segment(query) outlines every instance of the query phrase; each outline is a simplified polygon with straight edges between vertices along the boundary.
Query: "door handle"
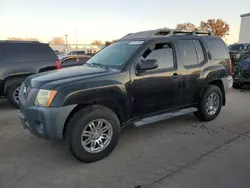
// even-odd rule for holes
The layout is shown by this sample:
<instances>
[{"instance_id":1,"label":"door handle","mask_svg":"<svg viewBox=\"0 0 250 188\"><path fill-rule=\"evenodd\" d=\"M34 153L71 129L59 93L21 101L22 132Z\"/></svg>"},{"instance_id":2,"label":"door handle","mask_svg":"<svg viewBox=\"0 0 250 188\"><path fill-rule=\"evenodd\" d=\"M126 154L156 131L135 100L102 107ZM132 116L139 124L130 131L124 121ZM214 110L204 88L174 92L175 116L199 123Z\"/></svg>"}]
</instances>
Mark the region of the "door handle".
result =
<instances>
[{"instance_id":1,"label":"door handle","mask_svg":"<svg viewBox=\"0 0 250 188\"><path fill-rule=\"evenodd\" d=\"M178 78L178 74L176 73L174 73L171 77L171 78L176 79Z\"/></svg>"}]
</instances>

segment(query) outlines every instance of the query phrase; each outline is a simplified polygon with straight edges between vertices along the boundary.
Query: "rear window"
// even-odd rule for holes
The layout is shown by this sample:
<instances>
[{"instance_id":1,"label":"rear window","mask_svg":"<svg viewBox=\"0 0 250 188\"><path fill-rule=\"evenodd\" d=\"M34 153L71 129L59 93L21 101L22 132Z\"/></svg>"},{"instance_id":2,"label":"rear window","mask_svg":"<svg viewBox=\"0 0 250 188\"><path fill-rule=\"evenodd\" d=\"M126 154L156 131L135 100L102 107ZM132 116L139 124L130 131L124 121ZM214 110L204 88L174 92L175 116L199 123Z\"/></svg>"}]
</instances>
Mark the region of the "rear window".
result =
<instances>
[{"instance_id":1,"label":"rear window","mask_svg":"<svg viewBox=\"0 0 250 188\"><path fill-rule=\"evenodd\" d=\"M209 38L205 38L209 51L211 55L211 59L214 60L228 59L229 57L229 53L225 44L221 39L217 38L207 37Z\"/></svg>"},{"instance_id":2,"label":"rear window","mask_svg":"<svg viewBox=\"0 0 250 188\"><path fill-rule=\"evenodd\" d=\"M5 62L33 62L46 61L51 60L56 61L57 57L55 53L49 46L49 45L41 43L6 43L4 44L5 52Z\"/></svg>"}]
</instances>

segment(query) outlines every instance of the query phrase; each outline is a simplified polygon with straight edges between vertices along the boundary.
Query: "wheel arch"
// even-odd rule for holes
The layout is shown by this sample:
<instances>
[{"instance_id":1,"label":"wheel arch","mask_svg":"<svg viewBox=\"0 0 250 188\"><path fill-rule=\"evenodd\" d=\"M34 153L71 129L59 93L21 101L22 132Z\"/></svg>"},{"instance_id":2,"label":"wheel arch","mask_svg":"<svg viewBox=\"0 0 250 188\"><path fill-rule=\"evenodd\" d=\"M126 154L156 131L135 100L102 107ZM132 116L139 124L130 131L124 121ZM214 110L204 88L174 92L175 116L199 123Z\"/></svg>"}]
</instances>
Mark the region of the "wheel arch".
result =
<instances>
[{"instance_id":1,"label":"wheel arch","mask_svg":"<svg viewBox=\"0 0 250 188\"><path fill-rule=\"evenodd\" d=\"M221 79L215 79L217 80L212 80L206 83L205 87L203 88L200 96L201 99L201 97L204 93L205 89L208 85L214 85L220 88L220 89L222 93L223 98L222 103L223 106L227 105L226 104L226 95L223 82Z\"/></svg>"},{"instance_id":2,"label":"wheel arch","mask_svg":"<svg viewBox=\"0 0 250 188\"><path fill-rule=\"evenodd\" d=\"M114 112L117 116L120 122L124 122L126 119L127 118L125 113L123 109L119 104L118 102L111 100L97 100L89 103L79 104L71 111L66 120L64 125L62 135L63 133L63 138L65 138L65 133L67 129L68 125L68 123L70 120L74 115L76 113L84 108L87 108L88 106L97 105L104 106L108 108Z\"/></svg>"},{"instance_id":3,"label":"wheel arch","mask_svg":"<svg viewBox=\"0 0 250 188\"><path fill-rule=\"evenodd\" d=\"M3 83L4 87L4 96L6 96L7 91L9 87L13 84L19 82L17 83L21 82L21 83L29 76L33 74L19 74L17 75L12 75L4 79L4 85Z\"/></svg>"}]
</instances>

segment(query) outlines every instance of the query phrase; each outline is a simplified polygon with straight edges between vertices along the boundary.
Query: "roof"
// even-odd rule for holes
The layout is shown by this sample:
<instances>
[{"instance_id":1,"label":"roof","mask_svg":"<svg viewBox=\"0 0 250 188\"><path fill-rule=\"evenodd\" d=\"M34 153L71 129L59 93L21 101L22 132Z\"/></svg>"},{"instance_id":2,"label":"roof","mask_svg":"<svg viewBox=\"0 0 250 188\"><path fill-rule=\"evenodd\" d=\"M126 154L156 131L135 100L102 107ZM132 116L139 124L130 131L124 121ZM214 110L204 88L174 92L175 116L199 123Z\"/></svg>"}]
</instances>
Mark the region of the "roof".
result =
<instances>
[{"instance_id":1,"label":"roof","mask_svg":"<svg viewBox=\"0 0 250 188\"><path fill-rule=\"evenodd\" d=\"M175 35L211 35L211 32L197 31L178 30L171 29L165 28L164 29L160 29L152 30L142 31L134 33L131 33L126 35L119 40L134 39L146 39L156 37L167 37Z\"/></svg>"},{"instance_id":2,"label":"roof","mask_svg":"<svg viewBox=\"0 0 250 188\"><path fill-rule=\"evenodd\" d=\"M9 40L0 40L0 43L41 43L38 41L23 41Z\"/></svg>"},{"instance_id":3,"label":"roof","mask_svg":"<svg viewBox=\"0 0 250 188\"><path fill-rule=\"evenodd\" d=\"M246 17L250 16L250 13L247 13L240 15L240 17Z\"/></svg>"}]
</instances>

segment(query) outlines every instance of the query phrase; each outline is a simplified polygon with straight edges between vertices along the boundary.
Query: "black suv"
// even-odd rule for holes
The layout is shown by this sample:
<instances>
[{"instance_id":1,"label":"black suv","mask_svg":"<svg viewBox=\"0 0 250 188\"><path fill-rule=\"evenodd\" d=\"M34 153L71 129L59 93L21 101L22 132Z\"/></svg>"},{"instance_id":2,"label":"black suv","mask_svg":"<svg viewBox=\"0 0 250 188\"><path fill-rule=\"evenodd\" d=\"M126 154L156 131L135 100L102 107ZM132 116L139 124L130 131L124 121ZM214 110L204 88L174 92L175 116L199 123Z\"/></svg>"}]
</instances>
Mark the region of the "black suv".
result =
<instances>
[{"instance_id":1,"label":"black suv","mask_svg":"<svg viewBox=\"0 0 250 188\"><path fill-rule=\"evenodd\" d=\"M56 63L59 64L58 59L54 51L50 48L48 44L45 44L37 42L13 41L0 41L0 96L7 97L10 102L16 107L19 107L18 101L20 86L23 81L29 76L33 74L50 70L56 69Z\"/></svg>"},{"instance_id":2,"label":"black suv","mask_svg":"<svg viewBox=\"0 0 250 188\"><path fill-rule=\"evenodd\" d=\"M104 48L83 65L31 76L25 80L21 87L20 98L21 122L24 128L28 128L32 133L40 137L52 140L58 139L65 140L67 146L72 155L80 161L91 162L99 160L111 153L118 141L121 127L132 123L136 126L140 126L157 121L188 113L194 113L200 120L209 121L215 119L221 111L221 107L226 104L226 95L228 88L232 86L232 79L231 75L232 69L228 49L222 40L206 33L179 31L168 29L161 29L129 34L112 44Z\"/></svg>"}]
</instances>

